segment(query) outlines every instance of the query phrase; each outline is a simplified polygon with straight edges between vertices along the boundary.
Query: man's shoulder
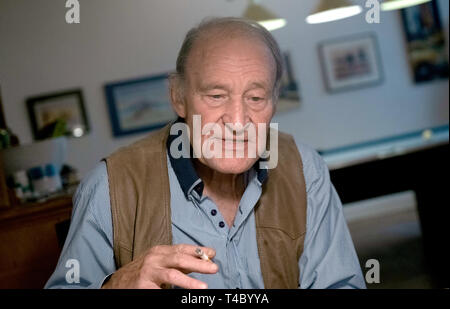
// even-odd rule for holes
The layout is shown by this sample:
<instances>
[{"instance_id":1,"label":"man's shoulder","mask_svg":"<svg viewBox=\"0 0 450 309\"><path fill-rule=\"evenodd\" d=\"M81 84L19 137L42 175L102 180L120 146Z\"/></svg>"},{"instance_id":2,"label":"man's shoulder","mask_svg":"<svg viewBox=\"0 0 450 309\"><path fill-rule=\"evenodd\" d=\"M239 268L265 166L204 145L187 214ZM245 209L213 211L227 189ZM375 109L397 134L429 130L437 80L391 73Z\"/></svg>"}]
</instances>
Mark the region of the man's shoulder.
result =
<instances>
[{"instance_id":1,"label":"man's shoulder","mask_svg":"<svg viewBox=\"0 0 450 309\"><path fill-rule=\"evenodd\" d=\"M78 186L74 196L74 205L78 205L77 201L86 200L102 199L109 198L109 189L108 176L105 162L101 161L91 170L84 176L82 180Z\"/></svg>"},{"instance_id":2,"label":"man's shoulder","mask_svg":"<svg viewBox=\"0 0 450 309\"><path fill-rule=\"evenodd\" d=\"M303 172L306 184L307 190L308 191L313 182L320 178L324 176L327 171L327 167L325 161L315 148L308 144L303 142L296 142L297 148L301 156L302 163L303 167Z\"/></svg>"},{"instance_id":3,"label":"man's shoulder","mask_svg":"<svg viewBox=\"0 0 450 309\"><path fill-rule=\"evenodd\" d=\"M160 152L162 143L166 140L169 133L170 125L169 124L157 130L151 132L134 142L130 144L120 148L107 157L106 160L114 157L128 156L142 152ZM163 144L163 149L165 148Z\"/></svg>"},{"instance_id":4,"label":"man's shoulder","mask_svg":"<svg viewBox=\"0 0 450 309\"><path fill-rule=\"evenodd\" d=\"M107 185L108 177L107 172L106 165L104 161L100 161L99 163L84 176L80 184L80 186L84 188L85 189L98 187L98 186L106 183Z\"/></svg>"},{"instance_id":5,"label":"man's shoulder","mask_svg":"<svg viewBox=\"0 0 450 309\"><path fill-rule=\"evenodd\" d=\"M315 164L319 163L323 159L322 158L319 154L313 147L306 143L297 141L291 134L285 132L279 131L278 130L279 139L284 142L294 142L302 158L302 161L306 161L309 163L313 162Z\"/></svg>"},{"instance_id":6,"label":"man's shoulder","mask_svg":"<svg viewBox=\"0 0 450 309\"><path fill-rule=\"evenodd\" d=\"M298 141L291 134L284 132L278 130L278 136L280 140L285 144L295 145L301 156L303 167L310 166L316 167L323 166L324 162L323 159L317 151L310 145L304 142Z\"/></svg>"},{"instance_id":7,"label":"man's shoulder","mask_svg":"<svg viewBox=\"0 0 450 309\"><path fill-rule=\"evenodd\" d=\"M305 161L310 164L317 165L322 165L324 161L320 154L319 154L317 150L310 145L306 143L302 142L296 142L297 147L302 157L302 159L305 164Z\"/></svg>"},{"instance_id":8,"label":"man's shoulder","mask_svg":"<svg viewBox=\"0 0 450 309\"><path fill-rule=\"evenodd\" d=\"M77 211L78 214L86 213L90 213L100 222L105 221L101 218L105 218L109 216L110 207L109 188L108 176L105 162L101 161L91 170L84 176L75 193L73 198L74 212Z\"/></svg>"}]
</instances>

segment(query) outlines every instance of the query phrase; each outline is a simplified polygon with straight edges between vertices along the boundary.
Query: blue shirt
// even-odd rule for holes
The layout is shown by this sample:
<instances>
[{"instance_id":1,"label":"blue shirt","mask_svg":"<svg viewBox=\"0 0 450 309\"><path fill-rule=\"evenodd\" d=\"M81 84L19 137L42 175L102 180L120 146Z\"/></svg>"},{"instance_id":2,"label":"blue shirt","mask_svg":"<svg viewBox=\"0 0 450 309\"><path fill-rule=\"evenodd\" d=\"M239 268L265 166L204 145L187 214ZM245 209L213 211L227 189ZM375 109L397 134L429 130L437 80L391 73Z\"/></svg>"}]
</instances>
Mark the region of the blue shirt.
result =
<instances>
[{"instance_id":1,"label":"blue shirt","mask_svg":"<svg viewBox=\"0 0 450 309\"><path fill-rule=\"evenodd\" d=\"M247 187L241 199L233 226L228 227L217 206L212 200L202 194L203 187L201 180L196 175L189 159L174 159L169 156L168 167L170 186L173 244L183 243L211 247L217 251L214 261L220 268L217 274L204 274L194 273L188 274L207 283L210 288L264 288L257 247L254 208L261 195L263 182L267 175L260 170L253 168L247 172ZM298 145L302 157L307 195L307 227L303 253L299 261L300 275L299 288L366 288L360 266L343 214L340 200L330 180L326 164L316 151L304 144ZM100 288L105 278L116 270L113 249L113 233L107 172L105 163L101 162L83 180L73 198L74 207L69 232L55 271L46 284L46 288ZM74 272L70 260L76 260L79 266L80 276L79 283L69 283L65 278Z\"/></svg>"}]
</instances>

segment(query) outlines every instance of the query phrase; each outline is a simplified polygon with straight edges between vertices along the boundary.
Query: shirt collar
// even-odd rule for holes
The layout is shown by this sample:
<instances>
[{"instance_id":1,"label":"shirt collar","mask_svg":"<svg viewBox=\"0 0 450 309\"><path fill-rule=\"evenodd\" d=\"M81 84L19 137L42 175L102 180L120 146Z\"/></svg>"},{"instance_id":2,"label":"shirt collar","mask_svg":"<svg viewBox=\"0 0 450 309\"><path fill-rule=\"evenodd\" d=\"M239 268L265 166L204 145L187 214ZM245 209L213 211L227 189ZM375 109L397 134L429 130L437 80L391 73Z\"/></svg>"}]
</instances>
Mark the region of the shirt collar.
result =
<instances>
[{"instance_id":1,"label":"shirt collar","mask_svg":"<svg viewBox=\"0 0 450 309\"><path fill-rule=\"evenodd\" d=\"M182 190L187 199L194 189L200 198L201 197L204 189L204 184L200 177L197 174L192 161L193 153L192 145L190 148L190 158L186 158L182 156L179 158L174 158L170 151L170 147L171 143L181 135L183 131L179 131L177 135L172 135L169 133L166 146L167 146L167 151L170 163L174 171L179 183ZM260 169L258 165L261 159L256 162L252 168L256 169L257 173L257 178L261 186L265 181L267 179L268 173L267 169ZM185 123L184 118L179 117L172 125L176 123Z\"/></svg>"}]
</instances>

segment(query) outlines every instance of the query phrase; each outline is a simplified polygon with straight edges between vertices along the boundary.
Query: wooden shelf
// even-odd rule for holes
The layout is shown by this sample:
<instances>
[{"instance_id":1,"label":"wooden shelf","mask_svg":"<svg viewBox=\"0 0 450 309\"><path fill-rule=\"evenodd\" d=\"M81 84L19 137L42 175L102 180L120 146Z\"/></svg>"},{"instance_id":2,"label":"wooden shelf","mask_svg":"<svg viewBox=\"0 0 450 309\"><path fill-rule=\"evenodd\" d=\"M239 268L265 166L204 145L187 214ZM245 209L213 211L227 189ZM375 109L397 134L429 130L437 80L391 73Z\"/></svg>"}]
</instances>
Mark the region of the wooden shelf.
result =
<instances>
[{"instance_id":1,"label":"wooden shelf","mask_svg":"<svg viewBox=\"0 0 450 309\"><path fill-rule=\"evenodd\" d=\"M17 221L29 220L30 219L36 220L49 215L49 214L53 216L58 215L59 212L66 217L70 217L71 212L72 208L72 196L66 195L49 199L43 202L26 203L14 206L10 208L0 210L0 228L4 227L10 223Z\"/></svg>"},{"instance_id":2,"label":"wooden shelf","mask_svg":"<svg viewBox=\"0 0 450 309\"><path fill-rule=\"evenodd\" d=\"M7 209L0 210L0 253L0 288L42 288L54 270L66 235L67 230L58 228L62 226L68 226L72 210L72 197L67 195L53 198L41 203L28 203L14 206Z\"/></svg>"}]
</instances>

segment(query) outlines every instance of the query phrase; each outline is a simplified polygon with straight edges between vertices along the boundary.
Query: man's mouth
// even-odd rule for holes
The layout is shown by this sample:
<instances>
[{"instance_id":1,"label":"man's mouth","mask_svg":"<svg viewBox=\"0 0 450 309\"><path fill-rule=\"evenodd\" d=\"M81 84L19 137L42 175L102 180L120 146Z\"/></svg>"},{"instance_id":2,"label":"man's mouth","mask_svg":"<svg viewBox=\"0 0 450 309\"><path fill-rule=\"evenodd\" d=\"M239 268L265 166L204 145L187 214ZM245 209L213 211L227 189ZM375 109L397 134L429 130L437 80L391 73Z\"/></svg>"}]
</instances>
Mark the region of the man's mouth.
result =
<instances>
[{"instance_id":1,"label":"man's mouth","mask_svg":"<svg viewBox=\"0 0 450 309\"><path fill-rule=\"evenodd\" d=\"M244 143L249 141L246 139L222 139L222 141L227 142L240 143Z\"/></svg>"}]
</instances>

